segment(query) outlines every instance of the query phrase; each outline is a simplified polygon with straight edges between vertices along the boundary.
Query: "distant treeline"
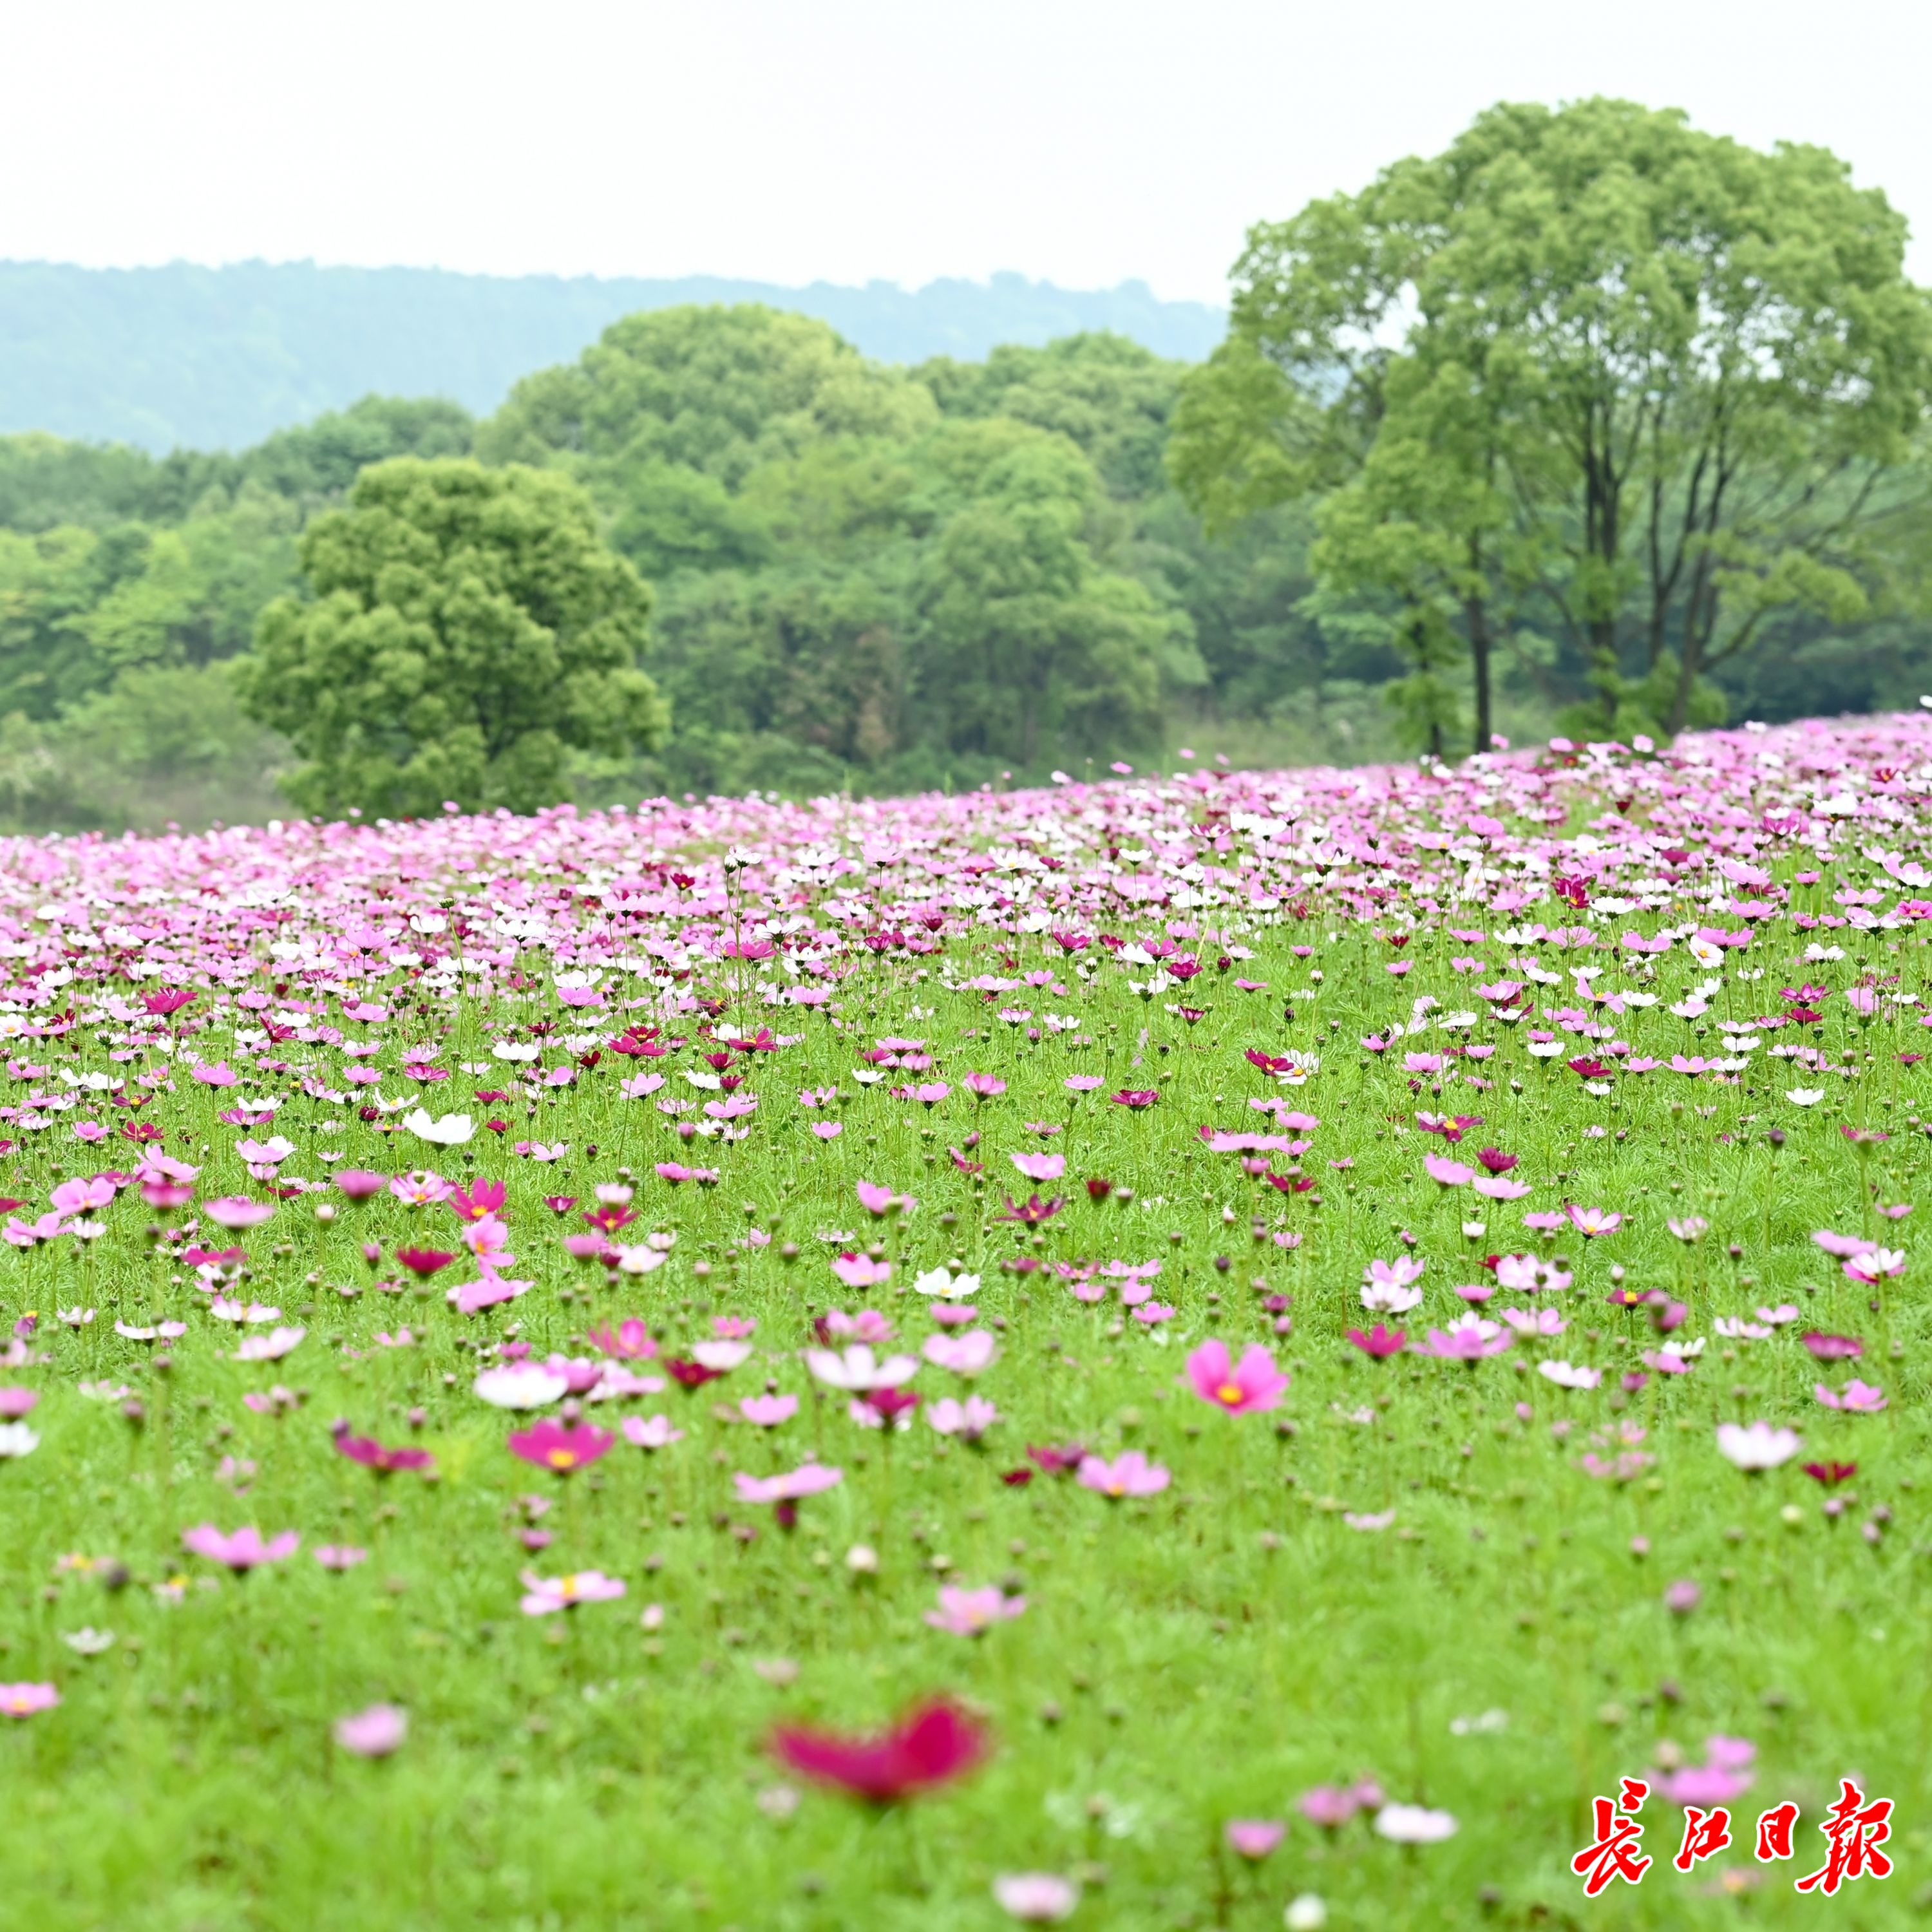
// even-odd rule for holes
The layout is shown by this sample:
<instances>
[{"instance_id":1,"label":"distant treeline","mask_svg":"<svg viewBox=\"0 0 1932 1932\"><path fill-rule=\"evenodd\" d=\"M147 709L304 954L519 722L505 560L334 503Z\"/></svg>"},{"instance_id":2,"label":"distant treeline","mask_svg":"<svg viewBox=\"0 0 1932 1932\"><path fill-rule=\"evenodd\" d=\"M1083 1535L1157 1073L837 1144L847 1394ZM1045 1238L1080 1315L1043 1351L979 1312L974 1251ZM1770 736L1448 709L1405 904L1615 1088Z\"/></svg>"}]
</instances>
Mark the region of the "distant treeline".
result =
<instances>
[{"instance_id":1,"label":"distant treeline","mask_svg":"<svg viewBox=\"0 0 1932 1932\"><path fill-rule=\"evenodd\" d=\"M1262 472L1266 487L1232 509L1214 480L1228 422L1252 440L1253 369L1276 385L1296 436L1325 408L1359 441L1412 404L1371 394L1361 374L1325 364L1290 393L1240 334L1203 370L1106 333L896 368L866 357L821 322L754 305L658 309L620 320L577 360L530 374L484 419L452 403L370 398L235 454L145 452L28 434L0 439L0 814L16 827L113 826L285 811L289 746L244 709L233 668L254 650L260 614L278 598L304 596L302 541L370 466L401 456L532 468L571 478L603 538L650 586L648 642L640 661L670 709L670 734L650 754L571 750L561 782L587 802L656 792L900 790L1024 778L1193 748L1244 760L1349 760L1468 741L1460 629L1482 586L1450 572L1487 498L1410 499L1406 477L1456 476L1486 446L1416 428L1384 468L1377 448ZM1874 540L1810 601L1773 611L1752 645L1695 678L1692 716L1780 716L1909 704L1932 680L1932 624ZM1602 629L1530 619L1563 589L1556 537L1487 590L1498 632L1487 667L1493 728L1508 735L1574 718L1646 716L1640 633L1605 652ZM1856 610L1844 587L1865 569L1892 588ZM1886 472L1887 490L1916 489L1912 457ZM1548 529L1563 530L1552 483Z\"/></svg>"}]
</instances>

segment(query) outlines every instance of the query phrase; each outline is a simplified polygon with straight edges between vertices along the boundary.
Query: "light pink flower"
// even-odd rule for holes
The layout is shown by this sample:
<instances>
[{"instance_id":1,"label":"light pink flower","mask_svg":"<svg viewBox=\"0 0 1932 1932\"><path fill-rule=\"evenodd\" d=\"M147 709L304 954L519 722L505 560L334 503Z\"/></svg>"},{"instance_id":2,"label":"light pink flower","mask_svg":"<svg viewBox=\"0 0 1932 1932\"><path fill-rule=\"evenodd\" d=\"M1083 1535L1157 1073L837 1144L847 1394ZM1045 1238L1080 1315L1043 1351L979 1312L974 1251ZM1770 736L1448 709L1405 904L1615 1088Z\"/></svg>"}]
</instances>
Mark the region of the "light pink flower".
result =
<instances>
[{"instance_id":1,"label":"light pink flower","mask_svg":"<svg viewBox=\"0 0 1932 1932\"><path fill-rule=\"evenodd\" d=\"M746 1421L761 1427L774 1427L789 1420L798 1412L799 1398L791 1394L762 1395L740 1400L738 1409Z\"/></svg>"},{"instance_id":2,"label":"light pink flower","mask_svg":"<svg viewBox=\"0 0 1932 1932\"><path fill-rule=\"evenodd\" d=\"M286 1558L299 1546L298 1533L287 1530L266 1542L256 1527L249 1525L226 1535L213 1524L206 1522L182 1532L182 1543L191 1552L227 1567L237 1575L261 1565Z\"/></svg>"},{"instance_id":3,"label":"light pink flower","mask_svg":"<svg viewBox=\"0 0 1932 1932\"><path fill-rule=\"evenodd\" d=\"M62 1700L56 1686L50 1683L26 1682L0 1684L0 1714L19 1720L57 1707Z\"/></svg>"},{"instance_id":4,"label":"light pink flower","mask_svg":"<svg viewBox=\"0 0 1932 1932\"><path fill-rule=\"evenodd\" d=\"M739 1500L747 1504L782 1504L796 1502L831 1489L842 1482L842 1468L808 1462L794 1471L768 1478L758 1478L739 1472L734 1479Z\"/></svg>"},{"instance_id":5,"label":"light pink flower","mask_svg":"<svg viewBox=\"0 0 1932 1932\"><path fill-rule=\"evenodd\" d=\"M386 1756L398 1750L406 1739L409 1726L406 1714L395 1706L379 1703L338 1720L332 1732L338 1745L356 1755L368 1757Z\"/></svg>"},{"instance_id":6,"label":"light pink flower","mask_svg":"<svg viewBox=\"0 0 1932 1932\"><path fill-rule=\"evenodd\" d=\"M626 1594L626 1583L595 1569L546 1580L529 1570L520 1574L526 1592L519 1606L526 1615L540 1616L572 1609L583 1604L616 1600Z\"/></svg>"},{"instance_id":7,"label":"light pink flower","mask_svg":"<svg viewBox=\"0 0 1932 1932\"><path fill-rule=\"evenodd\" d=\"M997 1585L975 1588L944 1585L938 1591L938 1607L923 1613L927 1624L951 1634L965 1636L980 1636L999 1622L1014 1619L1023 1614L1027 1606L1024 1596L1006 1594Z\"/></svg>"},{"instance_id":8,"label":"light pink flower","mask_svg":"<svg viewBox=\"0 0 1932 1932\"><path fill-rule=\"evenodd\" d=\"M995 1337L988 1330L974 1329L957 1334L937 1334L928 1337L921 1347L925 1360L945 1371L968 1377L978 1374L992 1363L998 1354Z\"/></svg>"},{"instance_id":9,"label":"light pink flower","mask_svg":"<svg viewBox=\"0 0 1932 1932\"><path fill-rule=\"evenodd\" d=\"M1143 1451L1130 1449L1110 1462L1095 1454L1083 1456L1077 1469L1077 1480L1081 1486L1113 1498L1148 1496L1166 1490L1172 1479L1170 1470L1150 1462Z\"/></svg>"},{"instance_id":10,"label":"light pink flower","mask_svg":"<svg viewBox=\"0 0 1932 1932\"><path fill-rule=\"evenodd\" d=\"M1888 1406L1888 1400L1880 1388L1855 1378L1848 1382L1842 1394L1834 1392L1822 1382L1814 1385L1814 1396L1820 1403L1828 1407L1852 1413L1870 1414L1881 1412Z\"/></svg>"}]
</instances>

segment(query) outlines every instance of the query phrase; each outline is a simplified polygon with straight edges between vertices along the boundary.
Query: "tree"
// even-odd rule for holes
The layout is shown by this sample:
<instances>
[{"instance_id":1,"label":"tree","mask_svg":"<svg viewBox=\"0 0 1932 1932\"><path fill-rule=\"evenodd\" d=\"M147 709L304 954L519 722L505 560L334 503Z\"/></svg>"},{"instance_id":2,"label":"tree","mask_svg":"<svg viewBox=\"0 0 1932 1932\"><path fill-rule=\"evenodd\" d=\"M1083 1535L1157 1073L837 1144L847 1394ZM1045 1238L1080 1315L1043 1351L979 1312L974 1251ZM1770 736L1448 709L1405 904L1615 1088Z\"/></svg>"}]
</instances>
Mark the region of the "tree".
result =
<instances>
[{"instance_id":1,"label":"tree","mask_svg":"<svg viewBox=\"0 0 1932 1932\"><path fill-rule=\"evenodd\" d=\"M314 595L279 598L263 612L244 692L251 714L284 733L310 763L286 782L290 795L307 809L334 812L352 806L398 815L424 813L451 800L466 808L536 808L560 796L568 748L616 756L660 741L668 720L656 686L636 664L646 640L651 596L630 565L602 542L589 500L566 477L516 466L491 471L470 460L398 458L362 471L344 508L319 516L302 537L300 560Z\"/></svg>"},{"instance_id":2,"label":"tree","mask_svg":"<svg viewBox=\"0 0 1932 1932\"><path fill-rule=\"evenodd\" d=\"M1396 599L1456 629L1473 652L1516 625L1554 632L1588 668L1607 727L1653 716L1673 730L1693 714L1706 673L1750 646L1774 614L1808 610L1844 622L1867 612L1878 586L1879 537L1918 487L1906 460L1932 388L1932 310L1903 272L1904 220L1824 149L1786 145L1767 154L1691 129L1681 114L1598 98L1558 110L1504 104L1484 114L1442 155L1396 163L1361 194L1316 202L1288 222L1256 226L1239 263L1229 338L1184 394L1172 465L1190 499L1222 519L1350 476L1355 493L1324 555L1329 588ZM1404 545L1366 542L1366 524L1407 524ZM1478 712L1486 715L1487 670L1478 662Z\"/></svg>"},{"instance_id":3,"label":"tree","mask_svg":"<svg viewBox=\"0 0 1932 1932\"><path fill-rule=\"evenodd\" d=\"M950 748L1035 767L1046 755L1138 747L1157 734L1165 689L1206 682L1187 620L1134 578L1096 568L1081 532L1100 487L1092 466L1065 438L998 421L959 426L930 453L970 501L948 520L920 562L916 592L920 626L915 686L933 736Z\"/></svg>"},{"instance_id":4,"label":"tree","mask_svg":"<svg viewBox=\"0 0 1932 1932\"><path fill-rule=\"evenodd\" d=\"M686 307L633 314L612 325L575 364L546 370L518 382L500 411L478 431L477 452L484 460L554 464L615 484L627 473L685 465L735 489L758 463L793 454L824 436L911 436L935 417L930 393L904 374L869 362L823 322L750 304L730 308Z\"/></svg>"}]
</instances>

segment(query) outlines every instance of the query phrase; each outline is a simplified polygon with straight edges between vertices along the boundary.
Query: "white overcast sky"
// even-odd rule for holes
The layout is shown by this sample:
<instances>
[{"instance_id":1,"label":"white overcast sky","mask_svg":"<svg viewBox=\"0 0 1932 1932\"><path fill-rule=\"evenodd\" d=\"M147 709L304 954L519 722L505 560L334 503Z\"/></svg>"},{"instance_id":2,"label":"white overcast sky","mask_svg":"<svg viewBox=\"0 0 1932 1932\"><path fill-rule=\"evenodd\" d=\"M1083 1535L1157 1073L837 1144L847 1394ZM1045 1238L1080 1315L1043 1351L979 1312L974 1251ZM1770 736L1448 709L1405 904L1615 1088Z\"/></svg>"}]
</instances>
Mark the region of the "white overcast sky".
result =
<instances>
[{"instance_id":1,"label":"white overcast sky","mask_svg":"<svg viewBox=\"0 0 1932 1932\"><path fill-rule=\"evenodd\" d=\"M1079 288L1142 278L1161 296L1220 300L1246 224L1363 181L1396 156L1439 148L1480 108L1501 98L1554 101L1598 92L1688 109L1700 124L1763 146L1783 137L1831 146L1914 220L1914 272L1932 278L1932 142L1926 136L1932 4L1915 0L1629 0L1594 9L1535 1L982 0L336 0L301 7L270 0L16 0L0 34L7 83L0 118L0 256L114 265L247 259L654 276L706 272L788 283L924 280L1010 269Z\"/></svg>"}]
</instances>

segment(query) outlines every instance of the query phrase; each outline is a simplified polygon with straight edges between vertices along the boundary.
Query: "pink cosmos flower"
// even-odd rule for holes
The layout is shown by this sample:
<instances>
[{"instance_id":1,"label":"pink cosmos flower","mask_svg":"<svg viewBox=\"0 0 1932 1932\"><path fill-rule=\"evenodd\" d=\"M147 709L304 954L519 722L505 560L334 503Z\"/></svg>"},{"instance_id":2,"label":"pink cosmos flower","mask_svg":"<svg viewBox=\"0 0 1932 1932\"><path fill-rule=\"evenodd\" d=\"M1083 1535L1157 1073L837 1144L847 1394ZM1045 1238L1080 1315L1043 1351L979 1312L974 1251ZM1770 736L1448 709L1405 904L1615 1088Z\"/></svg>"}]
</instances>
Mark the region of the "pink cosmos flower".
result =
<instances>
[{"instance_id":1,"label":"pink cosmos flower","mask_svg":"<svg viewBox=\"0 0 1932 1932\"><path fill-rule=\"evenodd\" d=\"M1358 1328L1348 1330L1346 1340L1364 1352L1376 1359L1382 1359L1400 1352L1405 1346L1406 1338L1401 1330L1390 1330L1379 1322L1366 1334Z\"/></svg>"},{"instance_id":2,"label":"pink cosmos flower","mask_svg":"<svg viewBox=\"0 0 1932 1932\"><path fill-rule=\"evenodd\" d=\"M1586 1239L1614 1232L1622 1223L1624 1217L1621 1213L1598 1208L1582 1208L1572 1203L1565 1209L1570 1222Z\"/></svg>"},{"instance_id":3,"label":"pink cosmos flower","mask_svg":"<svg viewBox=\"0 0 1932 1932\"><path fill-rule=\"evenodd\" d=\"M1130 1449L1110 1462L1095 1454L1084 1455L1077 1468L1077 1480L1080 1485L1114 1499L1152 1496L1166 1490L1172 1480L1170 1470L1150 1462L1144 1452Z\"/></svg>"},{"instance_id":4,"label":"pink cosmos flower","mask_svg":"<svg viewBox=\"0 0 1932 1932\"><path fill-rule=\"evenodd\" d=\"M768 1478L759 1478L741 1472L734 1474L734 1484L740 1502L753 1504L793 1503L835 1487L842 1481L842 1468L808 1462L794 1471Z\"/></svg>"},{"instance_id":5,"label":"pink cosmos flower","mask_svg":"<svg viewBox=\"0 0 1932 1932\"><path fill-rule=\"evenodd\" d=\"M996 1076L976 1072L968 1072L962 1080L960 1084L980 1101L1006 1092L1006 1082Z\"/></svg>"},{"instance_id":6,"label":"pink cosmos flower","mask_svg":"<svg viewBox=\"0 0 1932 1932\"><path fill-rule=\"evenodd\" d=\"M995 1338L989 1330L976 1329L956 1334L936 1334L928 1336L921 1347L925 1360L944 1370L964 1376L976 1376L992 1364L998 1354Z\"/></svg>"},{"instance_id":7,"label":"pink cosmos flower","mask_svg":"<svg viewBox=\"0 0 1932 1932\"><path fill-rule=\"evenodd\" d=\"M1286 1825L1277 1820L1231 1820L1224 1828L1227 1844L1238 1856L1253 1863L1267 1858L1280 1844L1286 1834Z\"/></svg>"},{"instance_id":8,"label":"pink cosmos flower","mask_svg":"<svg viewBox=\"0 0 1932 1932\"><path fill-rule=\"evenodd\" d=\"M901 1208L910 1208L914 1204L906 1197L902 1196L890 1189L861 1180L857 1185L856 1191L861 1205L875 1217L883 1217Z\"/></svg>"},{"instance_id":9,"label":"pink cosmos flower","mask_svg":"<svg viewBox=\"0 0 1932 1932\"><path fill-rule=\"evenodd\" d=\"M0 1684L0 1714L18 1720L57 1707L62 1700L56 1686L50 1683L26 1682Z\"/></svg>"},{"instance_id":10,"label":"pink cosmos flower","mask_svg":"<svg viewBox=\"0 0 1932 1932\"><path fill-rule=\"evenodd\" d=\"M1331 1832L1347 1824L1361 1809L1376 1810L1384 1802L1384 1795L1379 1786L1366 1780L1348 1788L1324 1784L1312 1787L1298 1800L1296 1808L1309 1822Z\"/></svg>"},{"instance_id":11,"label":"pink cosmos flower","mask_svg":"<svg viewBox=\"0 0 1932 1932\"><path fill-rule=\"evenodd\" d=\"M1287 1375L1279 1370L1270 1351L1261 1343L1251 1344L1237 1364L1232 1364L1226 1343L1212 1338L1189 1354L1185 1370L1196 1395L1232 1415L1277 1408L1290 1381Z\"/></svg>"},{"instance_id":12,"label":"pink cosmos flower","mask_svg":"<svg viewBox=\"0 0 1932 1932\"><path fill-rule=\"evenodd\" d=\"M1009 1156L1013 1166L1025 1179L1035 1183L1050 1182L1064 1177L1066 1165L1066 1156L1058 1153L1017 1154Z\"/></svg>"},{"instance_id":13,"label":"pink cosmos flower","mask_svg":"<svg viewBox=\"0 0 1932 1932\"><path fill-rule=\"evenodd\" d=\"M1458 1318L1447 1331L1430 1328L1426 1343L1419 1346L1417 1352L1440 1358L1472 1361L1500 1353L1510 1346L1511 1334L1498 1324L1488 1322L1472 1312Z\"/></svg>"},{"instance_id":14,"label":"pink cosmos flower","mask_svg":"<svg viewBox=\"0 0 1932 1932\"><path fill-rule=\"evenodd\" d=\"M406 1738L408 1725L406 1714L395 1706L379 1703L337 1721L332 1732L339 1747L356 1755L368 1758L388 1756L399 1748Z\"/></svg>"},{"instance_id":15,"label":"pink cosmos flower","mask_svg":"<svg viewBox=\"0 0 1932 1932\"><path fill-rule=\"evenodd\" d=\"M661 1414L647 1418L626 1417L620 1425L626 1439L634 1446L651 1451L666 1448L683 1438L684 1432L673 1426L668 1418Z\"/></svg>"},{"instance_id":16,"label":"pink cosmos flower","mask_svg":"<svg viewBox=\"0 0 1932 1932\"><path fill-rule=\"evenodd\" d=\"M257 1528L250 1525L226 1535L212 1523L205 1522L182 1532L182 1542L188 1550L228 1568L238 1576L254 1568L286 1558L299 1546L300 1535L292 1530L283 1532L266 1543Z\"/></svg>"},{"instance_id":17,"label":"pink cosmos flower","mask_svg":"<svg viewBox=\"0 0 1932 1932\"><path fill-rule=\"evenodd\" d=\"M1670 1803L1702 1809L1731 1803L1750 1786L1755 1779L1747 1768L1755 1757L1755 1747L1748 1741L1719 1735L1707 1738L1705 1764L1666 1772L1649 1769L1643 1775L1654 1792Z\"/></svg>"},{"instance_id":18,"label":"pink cosmos flower","mask_svg":"<svg viewBox=\"0 0 1932 1932\"><path fill-rule=\"evenodd\" d=\"M608 1356L623 1360L653 1359L658 1353L658 1346L644 1322L637 1318L626 1318L614 1330L608 1322L589 1331L586 1339Z\"/></svg>"},{"instance_id":19,"label":"pink cosmos flower","mask_svg":"<svg viewBox=\"0 0 1932 1932\"><path fill-rule=\"evenodd\" d=\"M1870 1414L1882 1412L1888 1406L1888 1400L1880 1388L1855 1378L1849 1382L1840 1394L1821 1383L1814 1385L1814 1396L1822 1406L1851 1413Z\"/></svg>"},{"instance_id":20,"label":"pink cosmos flower","mask_svg":"<svg viewBox=\"0 0 1932 1932\"><path fill-rule=\"evenodd\" d=\"M1877 1244L1861 1237L1839 1234L1828 1229L1815 1231L1811 1238L1824 1252L1840 1258L1856 1256L1872 1252Z\"/></svg>"},{"instance_id":21,"label":"pink cosmos flower","mask_svg":"<svg viewBox=\"0 0 1932 1932\"><path fill-rule=\"evenodd\" d=\"M830 1264L836 1276L846 1286L856 1288L875 1286L890 1280L892 1264L888 1261L875 1261L864 1255L848 1251L834 1257Z\"/></svg>"},{"instance_id":22,"label":"pink cosmos flower","mask_svg":"<svg viewBox=\"0 0 1932 1932\"><path fill-rule=\"evenodd\" d=\"M820 1120L812 1123L810 1130L815 1138L828 1142L838 1137L843 1132L843 1123L836 1120Z\"/></svg>"},{"instance_id":23,"label":"pink cosmos flower","mask_svg":"<svg viewBox=\"0 0 1932 1932\"><path fill-rule=\"evenodd\" d=\"M1023 1873L999 1875L993 1882L994 1900L1010 1916L1023 1923L1056 1923L1072 1916L1079 1903L1080 1888L1074 1880L1049 1873Z\"/></svg>"},{"instance_id":24,"label":"pink cosmos flower","mask_svg":"<svg viewBox=\"0 0 1932 1932\"><path fill-rule=\"evenodd\" d=\"M526 1590L519 1604L524 1614L535 1616L571 1610L584 1604L616 1600L626 1594L626 1583L595 1569L547 1579L526 1570L520 1577Z\"/></svg>"},{"instance_id":25,"label":"pink cosmos flower","mask_svg":"<svg viewBox=\"0 0 1932 1932\"><path fill-rule=\"evenodd\" d=\"M1024 1596L1006 1594L997 1585L977 1588L944 1586L938 1591L938 1607L923 1613L927 1624L950 1634L964 1636L980 1636L999 1622L1015 1619L1024 1613L1027 1606Z\"/></svg>"},{"instance_id":26,"label":"pink cosmos flower","mask_svg":"<svg viewBox=\"0 0 1932 1932\"><path fill-rule=\"evenodd\" d=\"M1424 1165L1429 1176L1445 1188L1458 1187L1468 1184L1475 1179L1475 1170L1465 1164L1433 1154L1425 1156Z\"/></svg>"},{"instance_id":27,"label":"pink cosmos flower","mask_svg":"<svg viewBox=\"0 0 1932 1932\"><path fill-rule=\"evenodd\" d=\"M738 1406L740 1414L748 1423L762 1427L776 1427L790 1420L797 1412L800 1400L794 1394L763 1395L741 1400Z\"/></svg>"},{"instance_id":28,"label":"pink cosmos flower","mask_svg":"<svg viewBox=\"0 0 1932 1932\"><path fill-rule=\"evenodd\" d=\"M316 1547L312 1552L314 1560L324 1568L335 1572L344 1572L368 1560L368 1550L352 1546L325 1545Z\"/></svg>"},{"instance_id":29,"label":"pink cosmos flower","mask_svg":"<svg viewBox=\"0 0 1932 1932\"><path fill-rule=\"evenodd\" d=\"M836 1309L829 1310L813 1325L822 1340L851 1338L878 1346L892 1339L897 1331L891 1319L879 1311L866 1308L851 1316Z\"/></svg>"},{"instance_id":30,"label":"pink cosmos flower","mask_svg":"<svg viewBox=\"0 0 1932 1932\"><path fill-rule=\"evenodd\" d=\"M260 1225L271 1217L275 1210L273 1203L259 1203L245 1197L224 1197L205 1202L202 1211L219 1226L230 1231L241 1231Z\"/></svg>"},{"instance_id":31,"label":"pink cosmos flower","mask_svg":"<svg viewBox=\"0 0 1932 1932\"><path fill-rule=\"evenodd\" d=\"M932 1405L926 1412L927 1423L938 1433L946 1436L957 1435L970 1444L975 1444L1000 1418L994 1404L976 1395L963 1401L948 1396Z\"/></svg>"}]
</instances>

